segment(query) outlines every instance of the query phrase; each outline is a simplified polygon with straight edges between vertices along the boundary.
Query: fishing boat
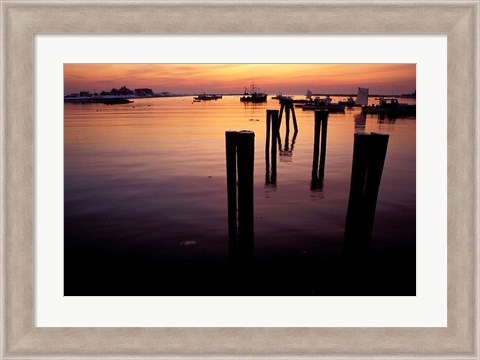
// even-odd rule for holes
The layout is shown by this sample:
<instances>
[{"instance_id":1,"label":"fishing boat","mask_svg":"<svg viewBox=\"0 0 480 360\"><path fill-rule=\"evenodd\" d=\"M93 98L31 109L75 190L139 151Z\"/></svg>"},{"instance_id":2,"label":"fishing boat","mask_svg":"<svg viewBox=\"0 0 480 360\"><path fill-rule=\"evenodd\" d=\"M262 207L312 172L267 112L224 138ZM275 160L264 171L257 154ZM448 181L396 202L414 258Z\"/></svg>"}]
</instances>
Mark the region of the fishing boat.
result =
<instances>
[{"instance_id":1,"label":"fishing boat","mask_svg":"<svg viewBox=\"0 0 480 360\"><path fill-rule=\"evenodd\" d=\"M267 102L267 94L263 92L257 87L253 84L252 84L249 90L245 86L245 90L243 95L240 99L241 102L247 102L258 103Z\"/></svg>"},{"instance_id":2,"label":"fishing boat","mask_svg":"<svg viewBox=\"0 0 480 360\"><path fill-rule=\"evenodd\" d=\"M195 102L200 101L206 101L222 99L223 96L222 95L212 94L208 94L204 93L194 97L194 100Z\"/></svg>"},{"instance_id":3,"label":"fishing boat","mask_svg":"<svg viewBox=\"0 0 480 360\"><path fill-rule=\"evenodd\" d=\"M411 105L407 104L399 103L397 98L379 98L379 105L370 105L362 107L362 114L375 114L393 116L416 116L416 105Z\"/></svg>"},{"instance_id":4,"label":"fishing boat","mask_svg":"<svg viewBox=\"0 0 480 360\"><path fill-rule=\"evenodd\" d=\"M317 97L309 102L302 105L296 105L296 107L301 107L303 111L304 110L328 110L332 112L344 112L345 106L345 105L337 103L332 103L330 96L327 96L323 99Z\"/></svg>"}]
</instances>

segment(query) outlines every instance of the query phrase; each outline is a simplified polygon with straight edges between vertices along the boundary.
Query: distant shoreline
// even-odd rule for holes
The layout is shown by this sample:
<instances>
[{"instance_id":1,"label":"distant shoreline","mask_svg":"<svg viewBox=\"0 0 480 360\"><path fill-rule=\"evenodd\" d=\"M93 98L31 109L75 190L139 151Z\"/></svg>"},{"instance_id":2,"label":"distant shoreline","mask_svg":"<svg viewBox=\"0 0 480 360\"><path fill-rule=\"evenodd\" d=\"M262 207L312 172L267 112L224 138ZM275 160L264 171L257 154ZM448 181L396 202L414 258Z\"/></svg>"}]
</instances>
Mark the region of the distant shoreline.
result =
<instances>
[{"instance_id":1,"label":"distant shoreline","mask_svg":"<svg viewBox=\"0 0 480 360\"><path fill-rule=\"evenodd\" d=\"M68 95L64 96L64 103L92 103L115 104L124 104L133 102L129 100L140 99L160 98L179 97L187 97L196 96L199 94L157 94L146 96L141 96L132 94L130 95L119 95L75 96ZM404 98L415 98L415 97L403 94L401 95L377 94L370 94L369 97L381 97ZM353 97L358 94L338 94L316 93L311 96L324 96L347 97ZM245 94L241 93L220 93L217 95L228 96L241 96Z\"/></svg>"}]
</instances>

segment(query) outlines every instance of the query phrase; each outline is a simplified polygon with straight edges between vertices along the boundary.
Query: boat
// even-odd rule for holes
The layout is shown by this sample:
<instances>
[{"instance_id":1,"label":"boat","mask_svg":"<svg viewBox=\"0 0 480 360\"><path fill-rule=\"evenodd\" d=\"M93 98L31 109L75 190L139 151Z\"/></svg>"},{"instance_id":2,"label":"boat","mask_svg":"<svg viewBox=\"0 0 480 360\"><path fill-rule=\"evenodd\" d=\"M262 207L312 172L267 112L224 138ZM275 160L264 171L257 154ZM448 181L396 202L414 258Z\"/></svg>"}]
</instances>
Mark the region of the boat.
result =
<instances>
[{"instance_id":1,"label":"boat","mask_svg":"<svg viewBox=\"0 0 480 360\"><path fill-rule=\"evenodd\" d=\"M279 101L286 100L292 100L292 97L283 95L281 94L277 94L277 95L272 97L272 99L277 100L281 100Z\"/></svg>"},{"instance_id":2,"label":"boat","mask_svg":"<svg viewBox=\"0 0 480 360\"><path fill-rule=\"evenodd\" d=\"M397 98L379 98L379 105L370 105L362 107L362 114L375 114L393 116L416 116L416 105L411 105L407 104L399 103Z\"/></svg>"},{"instance_id":3,"label":"boat","mask_svg":"<svg viewBox=\"0 0 480 360\"><path fill-rule=\"evenodd\" d=\"M328 110L332 112L344 112L345 106L344 104L334 103L331 102L331 98L327 95L324 99L319 98L321 97L316 97L316 98L302 105L296 105L296 107L301 107L303 111L304 110Z\"/></svg>"},{"instance_id":4,"label":"boat","mask_svg":"<svg viewBox=\"0 0 480 360\"><path fill-rule=\"evenodd\" d=\"M124 97L102 96L94 96L90 97L64 97L64 103L77 103L81 104L96 103L104 104L108 105L125 104L133 103L134 102Z\"/></svg>"},{"instance_id":5,"label":"boat","mask_svg":"<svg viewBox=\"0 0 480 360\"><path fill-rule=\"evenodd\" d=\"M368 103L368 99L369 89L367 88L362 88L358 87L357 95L357 99L355 100L354 101L352 96L348 97L348 99L344 101L339 101L339 104L342 104L348 106L346 107L351 107L358 106L358 107L367 105Z\"/></svg>"},{"instance_id":6,"label":"boat","mask_svg":"<svg viewBox=\"0 0 480 360\"><path fill-rule=\"evenodd\" d=\"M247 102L258 103L267 102L267 94L263 92L257 87L253 84L252 84L249 90L245 86L245 90L243 95L240 99L241 102Z\"/></svg>"},{"instance_id":7,"label":"boat","mask_svg":"<svg viewBox=\"0 0 480 360\"><path fill-rule=\"evenodd\" d=\"M400 97L403 98L411 98L416 99L416 89L414 92L406 94L401 94Z\"/></svg>"},{"instance_id":8,"label":"boat","mask_svg":"<svg viewBox=\"0 0 480 360\"><path fill-rule=\"evenodd\" d=\"M103 99L101 99L97 98L93 100L97 103L100 103L108 105L123 104L133 103L134 102L130 100L125 98L113 98L107 99L109 98Z\"/></svg>"},{"instance_id":9,"label":"boat","mask_svg":"<svg viewBox=\"0 0 480 360\"><path fill-rule=\"evenodd\" d=\"M364 88L358 87L357 98L355 102L356 105L359 106L365 106L368 104L369 90L368 88Z\"/></svg>"},{"instance_id":10,"label":"boat","mask_svg":"<svg viewBox=\"0 0 480 360\"><path fill-rule=\"evenodd\" d=\"M325 105L323 104L305 104L301 106L303 111L304 110L327 110L331 112L344 112L345 108L345 105L336 103L336 104Z\"/></svg>"},{"instance_id":11,"label":"boat","mask_svg":"<svg viewBox=\"0 0 480 360\"><path fill-rule=\"evenodd\" d=\"M346 99L347 100L341 101L338 102L338 103L346 106L347 107L351 107L355 106L355 101L351 96Z\"/></svg>"},{"instance_id":12,"label":"boat","mask_svg":"<svg viewBox=\"0 0 480 360\"><path fill-rule=\"evenodd\" d=\"M311 102L312 92L311 90L307 90L307 92L305 96L305 99L292 99L292 102L296 104L303 104ZM302 106L298 106L296 107L300 107Z\"/></svg>"},{"instance_id":13,"label":"boat","mask_svg":"<svg viewBox=\"0 0 480 360\"><path fill-rule=\"evenodd\" d=\"M194 97L194 100L195 102L200 101L206 101L222 99L223 96L222 95L212 94L208 94L204 93Z\"/></svg>"}]
</instances>

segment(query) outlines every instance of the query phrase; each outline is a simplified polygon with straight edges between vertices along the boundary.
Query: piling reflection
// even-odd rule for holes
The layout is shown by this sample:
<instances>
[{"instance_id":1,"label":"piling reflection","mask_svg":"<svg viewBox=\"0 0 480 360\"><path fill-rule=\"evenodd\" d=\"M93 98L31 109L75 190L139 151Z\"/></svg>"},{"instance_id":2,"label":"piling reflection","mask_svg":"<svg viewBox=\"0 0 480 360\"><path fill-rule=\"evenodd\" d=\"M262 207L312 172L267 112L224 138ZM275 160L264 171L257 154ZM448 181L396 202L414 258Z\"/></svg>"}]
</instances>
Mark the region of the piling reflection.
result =
<instances>
[{"instance_id":1,"label":"piling reflection","mask_svg":"<svg viewBox=\"0 0 480 360\"><path fill-rule=\"evenodd\" d=\"M291 143L289 140L289 132L286 132L284 145L282 146L281 140L280 136L278 140L279 144L279 151L280 161L283 162L291 162L292 160L293 152L296 140L298 133L299 132L295 131L291 139Z\"/></svg>"},{"instance_id":2,"label":"piling reflection","mask_svg":"<svg viewBox=\"0 0 480 360\"><path fill-rule=\"evenodd\" d=\"M391 116L385 115L377 115L378 117L377 124L378 122L378 127L379 131L393 131L396 122L396 118Z\"/></svg>"},{"instance_id":3,"label":"piling reflection","mask_svg":"<svg viewBox=\"0 0 480 360\"><path fill-rule=\"evenodd\" d=\"M385 160L389 138L388 134L373 133L369 134L362 132L354 134L354 147L350 190L348 208L346 218L344 238L344 253L349 255L365 253L370 250L373 227L378 194Z\"/></svg>"},{"instance_id":4,"label":"piling reflection","mask_svg":"<svg viewBox=\"0 0 480 360\"><path fill-rule=\"evenodd\" d=\"M354 115L355 131L365 131L366 123L366 114L362 114L356 114Z\"/></svg>"}]
</instances>

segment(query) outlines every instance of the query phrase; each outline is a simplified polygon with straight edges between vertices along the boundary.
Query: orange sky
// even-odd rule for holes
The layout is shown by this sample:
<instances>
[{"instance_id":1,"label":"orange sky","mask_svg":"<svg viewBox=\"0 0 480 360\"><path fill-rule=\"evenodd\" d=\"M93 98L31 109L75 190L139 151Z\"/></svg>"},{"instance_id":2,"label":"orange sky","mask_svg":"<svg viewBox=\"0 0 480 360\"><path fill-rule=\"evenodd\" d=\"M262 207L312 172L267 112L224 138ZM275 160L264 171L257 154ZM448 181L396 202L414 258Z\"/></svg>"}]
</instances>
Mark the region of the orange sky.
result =
<instances>
[{"instance_id":1,"label":"orange sky","mask_svg":"<svg viewBox=\"0 0 480 360\"><path fill-rule=\"evenodd\" d=\"M416 64L64 64L64 94L86 90L91 92L109 90L113 87L119 88L124 85L131 89L143 87L151 88L156 92L168 91L174 93L240 93L253 82L270 94L305 94L308 88L315 93L356 93L357 86L370 88L370 94L397 94L413 92L416 88Z\"/></svg>"}]
</instances>

